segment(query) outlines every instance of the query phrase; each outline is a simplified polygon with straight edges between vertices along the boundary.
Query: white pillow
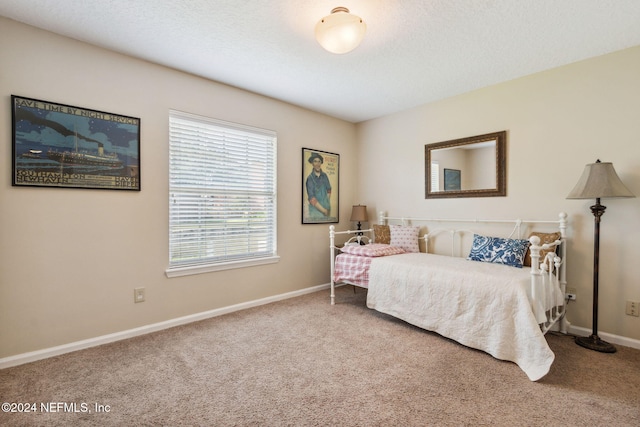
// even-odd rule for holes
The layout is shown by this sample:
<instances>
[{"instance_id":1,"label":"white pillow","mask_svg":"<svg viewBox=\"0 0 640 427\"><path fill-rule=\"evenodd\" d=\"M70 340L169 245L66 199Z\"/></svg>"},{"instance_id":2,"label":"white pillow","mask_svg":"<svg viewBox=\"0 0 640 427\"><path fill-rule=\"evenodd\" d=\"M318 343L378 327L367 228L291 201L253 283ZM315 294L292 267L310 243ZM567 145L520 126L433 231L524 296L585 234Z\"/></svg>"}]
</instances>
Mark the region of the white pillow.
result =
<instances>
[{"instance_id":1,"label":"white pillow","mask_svg":"<svg viewBox=\"0 0 640 427\"><path fill-rule=\"evenodd\" d=\"M420 226L412 226L390 225L390 245L402 248L407 252L419 252L419 246L418 239Z\"/></svg>"}]
</instances>

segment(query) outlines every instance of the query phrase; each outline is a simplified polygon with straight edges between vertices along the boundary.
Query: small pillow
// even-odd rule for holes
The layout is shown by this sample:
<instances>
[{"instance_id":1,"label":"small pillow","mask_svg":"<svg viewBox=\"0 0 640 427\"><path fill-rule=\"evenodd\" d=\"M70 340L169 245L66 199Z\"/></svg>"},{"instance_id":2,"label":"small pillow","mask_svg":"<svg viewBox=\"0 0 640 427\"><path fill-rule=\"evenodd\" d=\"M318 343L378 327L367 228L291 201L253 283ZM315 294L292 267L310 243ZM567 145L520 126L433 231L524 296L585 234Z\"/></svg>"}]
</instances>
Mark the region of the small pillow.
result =
<instances>
[{"instance_id":1,"label":"small pillow","mask_svg":"<svg viewBox=\"0 0 640 427\"><path fill-rule=\"evenodd\" d=\"M561 238L560 232L548 233L532 232L529 237L536 236L540 237L540 245L552 243ZM543 250L540 251L540 261L543 261L547 254L556 252L557 246L555 246L551 249ZM526 266L531 266L531 262L530 251L528 247L525 257L523 265Z\"/></svg>"},{"instance_id":2,"label":"small pillow","mask_svg":"<svg viewBox=\"0 0 640 427\"><path fill-rule=\"evenodd\" d=\"M418 241L419 233L419 226L412 226L390 225L390 244L401 248L410 253L419 252L419 245Z\"/></svg>"},{"instance_id":3,"label":"small pillow","mask_svg":"<svg viewBox=\"0 0 640 427\"><path fill-rule=\"evenodd\" d=\"M353 244L347 245L340 249L344 253L368 257L376 257L383 256L400 254L405 253L404 249L386 244L374 243L366 245Z\"/></svg>"},{"instance_id":4,"label":"small pillow","mask_svg":"<svg viewBox=\"0 0 640 427\"><path fill-rule=\"evenodd\" d=\"M388 225L373 225L374 235L374 241L377 243L386 244L390 244L390 230Z\"/></svg>"},{"instance_id":5,"label":"small pillow","mask_svg":"<svg viewBox=\"0 0 640 427\"><path fill-rule=\"evenodd\" d=\"M530 244L529 240L521 239L509 239L485 236L474 234L472 246L468 259L474 261L486 262L503 264L515 267L522 268L525 254Z\"/></svg>"}]
</instances>

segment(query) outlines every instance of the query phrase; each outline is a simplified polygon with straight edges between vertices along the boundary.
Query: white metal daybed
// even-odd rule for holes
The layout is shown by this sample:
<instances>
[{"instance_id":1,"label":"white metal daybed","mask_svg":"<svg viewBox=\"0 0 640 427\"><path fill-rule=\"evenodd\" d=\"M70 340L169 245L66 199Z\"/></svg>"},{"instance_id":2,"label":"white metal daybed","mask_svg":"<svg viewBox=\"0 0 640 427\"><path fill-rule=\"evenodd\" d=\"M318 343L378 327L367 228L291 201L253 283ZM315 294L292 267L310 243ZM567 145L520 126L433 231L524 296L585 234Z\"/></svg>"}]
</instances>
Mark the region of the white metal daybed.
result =
<instances>
[{"instance_id":1,"label":"white metal daybed","mask_svg":"<svg viewBox=\"0 0 640 427\"><path fill-rule=\"evenodd\" d=\"M368 238L357 235L357 231L336 232L334 226L330 226L331 270L331 304L335 303L335 285L341 283L368 288L367 306L459 342L464 345L484 351L499 359L515 362L533 382L547 374L555 357L543 335L558 323L561 331L565 332L566 246L567 215L562 212L557 221L537 220L459 220L388 217L381 211L378 224L401 223L389 225L393 230L428 229L421 238L424 252L408 252L400 245L374 243L362 246L354 241ZM475 258L479 250L482 256L483 232L490 230L494 235L498 226L511 230L505 239L494 239L499 242L523 244L523 235L532 231L554 231L543 235L558 237L554 241L542 244L539 236L532 236L529 240L531 267L520 268L495 262L478 262L467 259L472 252ZM426 252L437 246L436 239L438 237L449 236L451 257ZM473 236L471 253L465 249L463 242L469 235ZM336 245L336 237L354 236L341 246ZM474 225L478 231L465 228ZM372 229L363 231L371 235Z\"/></svg>"}]
</instances>

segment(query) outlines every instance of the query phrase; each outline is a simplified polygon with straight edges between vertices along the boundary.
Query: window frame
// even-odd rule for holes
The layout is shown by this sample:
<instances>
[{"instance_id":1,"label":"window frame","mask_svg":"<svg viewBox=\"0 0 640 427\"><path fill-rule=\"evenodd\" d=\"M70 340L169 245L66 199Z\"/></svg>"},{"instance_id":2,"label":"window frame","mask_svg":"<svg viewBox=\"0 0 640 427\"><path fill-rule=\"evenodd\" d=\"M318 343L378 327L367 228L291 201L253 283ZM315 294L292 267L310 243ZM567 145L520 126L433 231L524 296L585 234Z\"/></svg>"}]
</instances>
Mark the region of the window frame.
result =
<instances>
[{"instance_id":1,"label":"window frame","mask_svg":"<svg viewBox=\"0 0 640 427\"><path fill-rule=\"evenodd\" d=\"M169 177L168 212L169 264L165 272L168 278L174 277L269 264L278 262L280 258L277 253L277 134L273 131L174 110L169 110ZM175 170L172 164L176 142L172 134L176 125L173 119L191 122L195 130L200 123L203 129L209 127L222 134L226 132L251 134L250 138L257 138L263 142L273 144L264 150L272 156L272 167L267 171L273 175L266 182L272 182L272 191L261 193L263 197L272 198L271 217L267 227L270 233L268 240L266 255L252 256L250 251L245 253L249 256L230 259L215 260L205 256L192 261L178 262L172 260L173 246L173 220L172 205L175 201L175 195L180 189L183 196L185 192L197 195L198 191L194 191L194 185L176 184L171 181ZM200 193L204 196L212 194L210 190ZM200 180L199 184L204 186L204 181ZM230 218L224 218L225 224ZM207 139L200 139L200 141L207 141ZM246 190L245 195L250 193Z\"/></svg>"}]
</instances>

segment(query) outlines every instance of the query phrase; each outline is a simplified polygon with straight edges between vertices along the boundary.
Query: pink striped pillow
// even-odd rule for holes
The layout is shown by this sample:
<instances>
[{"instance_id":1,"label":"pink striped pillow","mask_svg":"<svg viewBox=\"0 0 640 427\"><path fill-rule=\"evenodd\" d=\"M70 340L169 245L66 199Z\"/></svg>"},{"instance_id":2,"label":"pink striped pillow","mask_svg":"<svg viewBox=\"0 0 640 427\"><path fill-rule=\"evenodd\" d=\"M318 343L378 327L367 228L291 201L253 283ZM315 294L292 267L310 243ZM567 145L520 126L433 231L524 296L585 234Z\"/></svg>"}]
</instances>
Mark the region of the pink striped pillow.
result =
<instances>
[{"instance_id":1,"label":"pink striped pillow","mask_svg":"<svg viewBox=\"0 0 640 427\"><path fill-rule=\"evenodd\" d=\"M343 253L368 257L375 257L399 254L405 253L404 249L386 244L373 243L365 245L353 244L349 244L340 249Z\"/></svg>"}]
</instances>

